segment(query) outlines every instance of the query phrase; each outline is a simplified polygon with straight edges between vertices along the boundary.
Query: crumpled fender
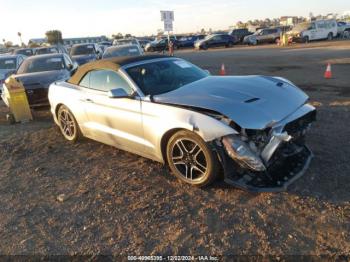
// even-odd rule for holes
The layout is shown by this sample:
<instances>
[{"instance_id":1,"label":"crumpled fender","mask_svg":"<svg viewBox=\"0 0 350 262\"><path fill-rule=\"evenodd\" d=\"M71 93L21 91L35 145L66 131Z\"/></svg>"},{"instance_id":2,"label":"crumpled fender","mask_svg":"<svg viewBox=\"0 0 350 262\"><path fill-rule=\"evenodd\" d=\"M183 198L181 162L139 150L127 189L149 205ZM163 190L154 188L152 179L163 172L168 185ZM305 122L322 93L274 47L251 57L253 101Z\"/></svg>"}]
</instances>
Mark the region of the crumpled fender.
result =
<instances>
[{"instance_id":1,"label":"crumpled fender","mask_svg":"<svg viewBox=\"0 0 350 262\"><path fill-rule=\"evenodd\" d=\"M161 139L168 131L179 129L185 129L197 133L204 141L209 142L222 137L233 134L238 134L238 132L226 124L208 115L189 109L175 106L142 101L143 123L145 140L149 141L158 151L157 156L161 156Z\"/></svg>"}]
</instances>

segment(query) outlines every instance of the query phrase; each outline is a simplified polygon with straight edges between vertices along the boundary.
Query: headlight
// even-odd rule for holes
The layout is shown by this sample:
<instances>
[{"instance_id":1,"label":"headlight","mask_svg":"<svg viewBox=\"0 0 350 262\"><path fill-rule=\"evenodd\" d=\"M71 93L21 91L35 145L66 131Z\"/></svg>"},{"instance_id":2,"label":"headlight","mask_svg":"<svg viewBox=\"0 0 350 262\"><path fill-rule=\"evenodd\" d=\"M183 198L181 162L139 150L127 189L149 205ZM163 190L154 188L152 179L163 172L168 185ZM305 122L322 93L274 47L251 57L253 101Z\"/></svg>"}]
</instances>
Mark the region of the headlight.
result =
<instances>
[{"instance_id":1,"label":"headlight","mask_svg":"<svg viewBox=\"0 0 350 262\"><path fill-rule=\"evenodd\" d=\"M236 136L226 136L228 137L224 137L222 142L227 153L236 163L245 168L246 168L250 169L254 171L261 172L266 170L266 168L263 162L259 156L250 149L249 145Z\"/></svg>"}]
</instances>

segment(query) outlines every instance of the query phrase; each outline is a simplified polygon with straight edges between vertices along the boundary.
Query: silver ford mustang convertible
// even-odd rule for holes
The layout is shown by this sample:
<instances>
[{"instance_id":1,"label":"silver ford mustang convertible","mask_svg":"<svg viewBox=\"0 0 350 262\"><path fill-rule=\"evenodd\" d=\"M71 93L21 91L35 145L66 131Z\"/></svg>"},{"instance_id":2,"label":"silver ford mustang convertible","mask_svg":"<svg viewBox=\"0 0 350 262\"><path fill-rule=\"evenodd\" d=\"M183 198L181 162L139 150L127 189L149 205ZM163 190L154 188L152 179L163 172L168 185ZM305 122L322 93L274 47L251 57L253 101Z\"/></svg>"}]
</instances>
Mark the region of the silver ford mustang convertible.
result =
<instances>
[{"instance_id":1,"label":"silver ford mustang convertible","mask_svg":"<svg viewBox=\"0 0 350 262\"><path fill-rule=\"evenodd\" d=\"M162 56L143 56L95 61L80 67L68 81L55 83L50 86L49 93L52 114L64 137L70 141L76 141L81 137L87 137L169 165L173 173L182 181L197 186L205 186L213 182L221 172L227 183L247 190L259 192L273 192L286 190L290 184L304 174L312 158L312 153L305 144L305 135L311 124L316 118L316 109L308 104L308 96L288 80L278 77L256 76L210 76L207 72L188 62L178 58Z\"/></svg>"}]
</instances>

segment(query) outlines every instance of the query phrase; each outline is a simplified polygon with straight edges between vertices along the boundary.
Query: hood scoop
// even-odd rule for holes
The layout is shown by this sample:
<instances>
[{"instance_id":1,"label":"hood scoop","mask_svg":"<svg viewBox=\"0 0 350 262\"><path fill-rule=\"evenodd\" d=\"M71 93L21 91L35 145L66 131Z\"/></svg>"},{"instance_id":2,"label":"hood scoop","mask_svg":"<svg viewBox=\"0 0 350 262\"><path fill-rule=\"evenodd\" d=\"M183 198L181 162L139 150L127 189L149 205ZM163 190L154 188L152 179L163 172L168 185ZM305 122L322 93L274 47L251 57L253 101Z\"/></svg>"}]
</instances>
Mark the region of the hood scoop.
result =
<instances>
[{"instance_id":1,"label":"hood scoop","mask_svg":"<svg viewBox=\"0 0 350 262\"><path fill-rule=\"evenodd\" d=\"M260 100L260 98L251 98L253 99L249 99L245 101L243 102L245 103L252 103Z\"/></svg>"}]
</instances>

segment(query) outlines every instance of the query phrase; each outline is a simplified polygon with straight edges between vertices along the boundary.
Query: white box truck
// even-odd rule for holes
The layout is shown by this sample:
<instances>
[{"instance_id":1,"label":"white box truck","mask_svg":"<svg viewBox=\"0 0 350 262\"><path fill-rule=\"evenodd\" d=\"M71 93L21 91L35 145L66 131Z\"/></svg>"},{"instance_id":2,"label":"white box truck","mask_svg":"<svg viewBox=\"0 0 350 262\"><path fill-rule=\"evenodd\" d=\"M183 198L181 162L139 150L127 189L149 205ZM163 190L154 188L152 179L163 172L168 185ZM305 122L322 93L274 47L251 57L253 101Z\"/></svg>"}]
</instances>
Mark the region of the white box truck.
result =
<instances>
[{"instance_id":1,"label":"white box truck","mask_svg":"<svg viewBox=\"0 0 350 262\"><path fill-rule=\"evenodd\" d=\"M294 42L306 42L325 39L331 40L338 35L338 30L337 21L333 19L328 20L319 20L308 22L306 22L296 25L292 30L288 32L288 36L291 37Z\"/></svg>"}]
</instances>

